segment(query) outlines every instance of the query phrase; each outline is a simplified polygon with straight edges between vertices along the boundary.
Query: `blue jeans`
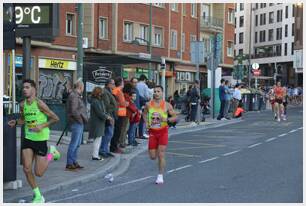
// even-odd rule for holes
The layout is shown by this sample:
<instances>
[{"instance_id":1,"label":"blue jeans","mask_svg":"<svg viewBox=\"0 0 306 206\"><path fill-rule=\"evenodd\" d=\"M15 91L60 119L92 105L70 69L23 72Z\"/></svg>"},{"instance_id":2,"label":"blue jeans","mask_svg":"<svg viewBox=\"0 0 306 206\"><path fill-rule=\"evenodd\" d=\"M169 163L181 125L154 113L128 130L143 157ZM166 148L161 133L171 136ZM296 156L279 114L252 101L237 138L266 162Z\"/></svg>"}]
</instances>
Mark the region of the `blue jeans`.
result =
<instances>
[{"instance_id":1,"label":"blue jeans","mask_svg":"<svg viewBox=\"0 0 306 206\"><path fill-rule=\"evenodd\" d=\"M75 123L71 124L71 129L72 135L71 133L71 138L67 153L67 164L71 165L75 163L77 163L77 155L78 149L82 141L83 132L84 128L84 125L79 123Z\"/></svg>"},{"instance_id":2,"label":"blue jeans","mask_svg":"<svg viewBox=\"0 0 306 206\"><path fill-rule=\"evenodd\" d=\"M128 142L129 144L133 144L135 142L135 138L137 125L136 123L130 123L129 129L128 132Z\"/></svg>"},{"instance_id":3,"label":"blue jeans","mask_svg":"<svg viewBox=\"0 0 306 206\"><path fill-rule=\"evenodd\" d=\"M110 125L105 125L105 133L103 137L102 138L102 139L99 151L100 154L106 154L110 152L109 150L109 146L108 146L113 136L114 128L114 126L109 124Z\"/></svg>"},{"instance_id":4,"label":"blue jeans","mask_svg":"<svg viewBox=\"0 0 306 206\"><path fill-rule=\"evenodd\" d=\"M144 130L145 124L143 118L142 116L138 125L140 127L138 127L139 129L138 134L139 132L139 137L142 137L144 134Z\"/></svg>"}]
</instances>

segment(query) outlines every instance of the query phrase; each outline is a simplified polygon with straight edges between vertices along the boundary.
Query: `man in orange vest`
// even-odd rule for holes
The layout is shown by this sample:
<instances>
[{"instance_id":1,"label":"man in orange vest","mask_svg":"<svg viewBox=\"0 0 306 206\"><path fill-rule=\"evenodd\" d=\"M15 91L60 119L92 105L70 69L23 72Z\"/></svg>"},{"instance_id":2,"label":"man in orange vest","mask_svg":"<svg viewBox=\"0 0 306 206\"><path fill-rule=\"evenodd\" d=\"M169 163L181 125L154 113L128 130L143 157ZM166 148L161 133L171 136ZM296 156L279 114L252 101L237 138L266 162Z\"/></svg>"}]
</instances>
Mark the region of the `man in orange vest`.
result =
<instances>
[{"instance_id":1,"label":"man in orange vest","mask_svg":"<svg viewBox=\"0 0 306 206\"><path fill-rule=\"evenodd\" d=\"M154 89L153 99L145 105L144 113L143 114L143 118L146 124L149 134L149 154L151 159L154 160L158 158L159 172L155 184L163 184L163 175L165 167L166 162L165 161L165 153L168 142L168 122L176 122L176 114L171 105L171 104L162 99L163 95L163 87L158 85ZM172 116L169 119L168 114Z\"/></svg>"},{"instance_id":2,"label":"man in orange vest","mask_svg":"<svg viewBox=\"0 0 306 206\"><path fill-rule=\"evenodd\" d=\"M123 94L122 90L124 86L124 82L122 78L123 77L117 77L115 80L115 87L112 91L112 92L116 99L118 107L117 114L118 117L115 122L115 126L113 138L112 138L110 146L110 151L114 153L120 153L124 152L118 147L120 137L124 131L122 131L122 127L125 119L127 115L127 111L126 108L128 105L124 97L124 92Z\"/></svg>"}]
</instances>

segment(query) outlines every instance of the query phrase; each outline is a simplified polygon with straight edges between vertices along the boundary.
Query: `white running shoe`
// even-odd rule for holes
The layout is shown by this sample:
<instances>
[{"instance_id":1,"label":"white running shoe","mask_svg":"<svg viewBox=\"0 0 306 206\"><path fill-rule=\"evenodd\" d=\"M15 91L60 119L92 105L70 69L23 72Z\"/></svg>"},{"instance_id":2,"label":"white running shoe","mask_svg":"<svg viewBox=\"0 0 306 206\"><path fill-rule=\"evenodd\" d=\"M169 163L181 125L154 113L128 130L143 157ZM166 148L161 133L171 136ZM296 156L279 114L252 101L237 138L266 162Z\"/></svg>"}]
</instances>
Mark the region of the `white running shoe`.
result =
<instances>
[{"instance_id":1,"label":"white running shoe","mask_svg":"<svg viewBox=\"0 0 306 206\"><path fill-rule=\"evenodd\" d=\"M157 184L163 184L164 180L163 182L163 175L161 174L160 173L157 177L156 181L154 182Z\"/></svg>"},{"instance_id":2,"label":"white running shoe","mask_svg":"<svg viewBox=\"0 0 306 206\"><path fill-rule=\"evenodd\" d=\"M279 118L277 118L277 121L280 122L282 120Z\"/></svg>"},{"instance_id":3,"label":"white running shoe","mask_svg":"<svg viewBox=\"0 0 306 206\"><path fill-rule=\"evenodd\" d=\"M223 118L220 119L224 121L225 120L227 120L227 119L223 117Z\"/></svg>"},{"instance_id":4,"label":"white running shoe","mask_svg":"<svg viewBox=\"0 0 306 206\"><path fill-rule=\"evenodd\" d=\"M149 135L145 133L145 134L142 135L146 138L149 138Z\"/></svg>"},{"instance_id":5,"label":"white running shoe","mask_svg":"<svg viewBox=\"0 0 306 206\"><path fill-rule=\"evenodd\" d=\"M286 120L286 115L283 115L282 118L285 122L287 119Z\"/></svg>"}]
</instances>

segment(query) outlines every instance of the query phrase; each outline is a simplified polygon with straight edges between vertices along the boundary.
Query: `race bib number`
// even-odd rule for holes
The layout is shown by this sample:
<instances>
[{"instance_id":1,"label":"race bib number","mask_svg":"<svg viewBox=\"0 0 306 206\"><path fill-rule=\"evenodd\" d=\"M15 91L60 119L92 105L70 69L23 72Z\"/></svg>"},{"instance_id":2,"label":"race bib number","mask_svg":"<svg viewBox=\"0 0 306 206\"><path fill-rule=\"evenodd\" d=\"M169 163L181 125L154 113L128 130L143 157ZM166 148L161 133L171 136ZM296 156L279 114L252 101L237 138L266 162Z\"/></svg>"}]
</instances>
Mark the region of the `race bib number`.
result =
<instances>
[{"instance_id":1,"label":"race bib number","mask_svg":"<svg viewBox=\"0 0 306 206\"><path fill-rule=\"evenodd\" d=\"M161 128L161 122L162 118L160 114L157 112L153 112L155 113L152 113L151 121L151 125L149 126L152 128Z\"/></svg>"}]
</instances>

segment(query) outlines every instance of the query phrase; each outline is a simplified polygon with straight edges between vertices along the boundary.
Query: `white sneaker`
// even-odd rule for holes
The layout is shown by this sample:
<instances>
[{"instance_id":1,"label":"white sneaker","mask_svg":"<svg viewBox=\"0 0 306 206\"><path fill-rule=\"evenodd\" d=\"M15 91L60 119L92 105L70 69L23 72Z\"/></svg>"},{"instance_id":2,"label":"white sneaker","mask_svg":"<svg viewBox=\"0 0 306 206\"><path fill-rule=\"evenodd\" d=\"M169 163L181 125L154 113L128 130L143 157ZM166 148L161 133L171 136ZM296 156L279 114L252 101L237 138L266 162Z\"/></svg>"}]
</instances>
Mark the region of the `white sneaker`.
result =
<instances>
[{"instance_id":1,"label":"white sneaker","mask_svg":"<svg viewBox=\"0 0 306 206\"><path fill-rule=\"evenodd\" d=\"M161 174L160 173L157 177L156 181L154 182L157 184L163 184L164 180L163 182L163 175Z\"/></svg>"},{"instance_id":2,"label":"white sneaker","mask_svg":"<svg viewBox=\"0 0 306 206\"><path fill-rule=\"evenodd\" d=\"M223 117L223 118L220 119L222 120L227 120L227 119Z\"/></svg>"},{"instance_id":3,"label":"white sneaker","mask_svg":"<svg viewBox=\"0 0 306 206\"><path fill-rule=\"evenodd\" d=\"M277 118L277 121L280 122L281 121L280 118Z\"/></svg>"},{"instance_id":4,"label":"white sneaker","mask_svg":"<svg viewBox=\"0 0 306 206\"><path fill-rule=\"evenodd\" d=\"M282 118L285 122L287 119L286 120L286 115L283 115Z\"/></svg>"},{"instance_id":5,"label":"white sneaker","mask_svg":"<svg viewBox=\"0 0 306 206\"><path fill-rule=\"evenodd\" d=\"M148 134L144 134L142 135L146 138L149 138L149 135Z\"/></svg>"}]
</instances>

